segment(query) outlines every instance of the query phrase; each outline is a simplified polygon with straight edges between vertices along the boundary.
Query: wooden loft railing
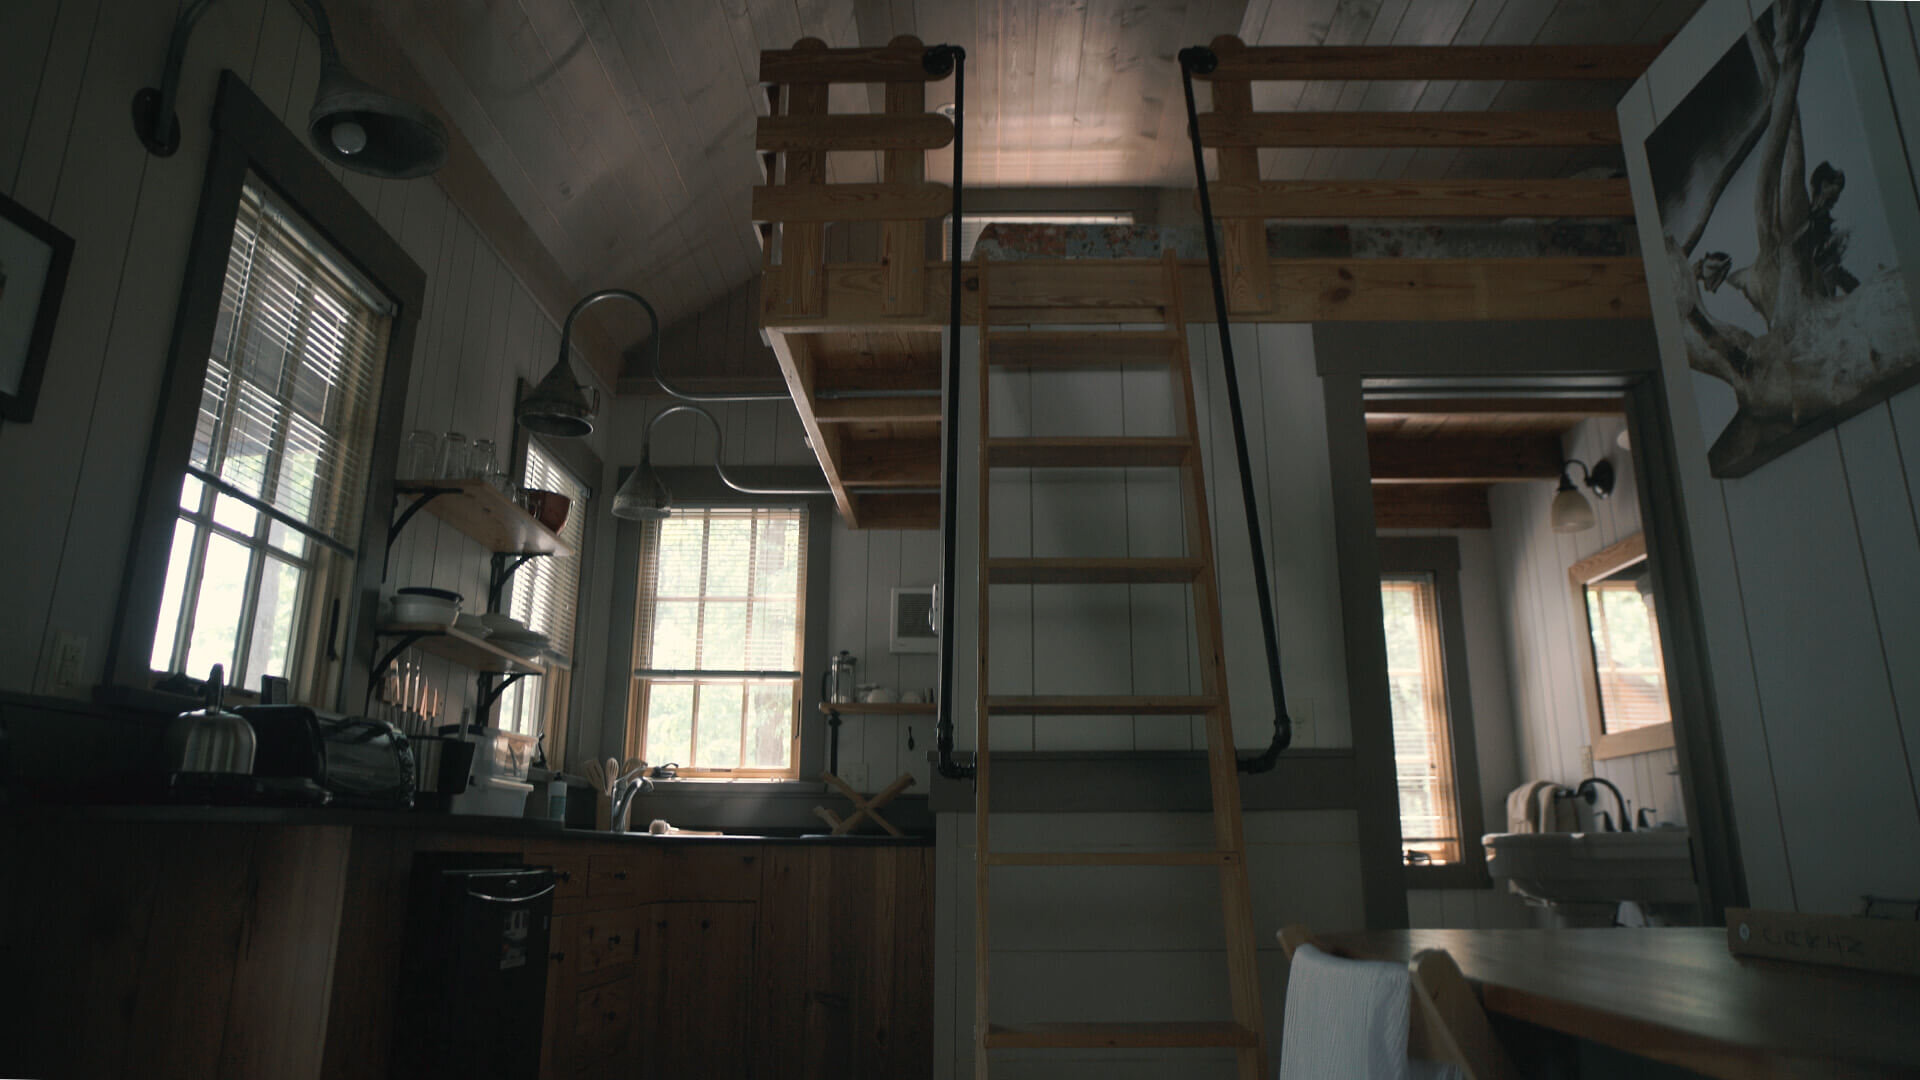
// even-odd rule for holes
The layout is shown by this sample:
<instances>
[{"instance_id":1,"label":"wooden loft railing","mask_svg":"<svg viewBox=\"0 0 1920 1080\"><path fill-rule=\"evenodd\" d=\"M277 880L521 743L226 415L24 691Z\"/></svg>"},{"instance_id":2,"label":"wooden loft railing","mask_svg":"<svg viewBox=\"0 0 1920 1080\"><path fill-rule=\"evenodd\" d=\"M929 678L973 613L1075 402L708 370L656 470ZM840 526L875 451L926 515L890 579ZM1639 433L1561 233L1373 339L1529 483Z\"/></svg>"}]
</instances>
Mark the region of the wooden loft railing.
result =
<instances>
[{"instance_id":1,"label":"wooden loft railing","mask_svg":"<svg viewBox=\"0 0 1920 1080\"><path fill-rule=\"evenodd\" d=\"M762 52L759 75L769 94L769 114L758 121L757 146L766 182L753 191L753 213L765 250L760 316L807 435L846 522L864 528L936 528L938 514L941 365L939 332L946 322L947 291L941 262L927 262L928 228L952 210L952 189L925 179L927 152L952 144L955 129L947 116L926 112L926 84L939 78L924 63L928 50L917 38L902 35L883 48L831 49L817 39L801 39L791 50ZM880 263L827 266L828 224L879 222ZM881 152L883 177L879 183L827 183L828 151ZM836 84L884 84L885 112L865 116L828 113L829 86ZM849 319L844 305L829 304L829 280L871 302L871 311Z\"/></svg>"},{"instance_id":2,"label":"wooden loft railing","mask_svg":"<svg viewBox=\"0 0 1920 1080\"><path fill-rule=\"evenodd\" d=\"M951 189L927 179L927 154L953 142L953 124L927 107L927 47L906 35L881 48L831 49L815 38L760 56L770 113L759 121L757 144L764 183L754 190L753 213L765 251L760 320L842 517L854 528L938 528L942 381L941 332L948 323L950 266L927 249L930 226L951 211ZM1222 232L1228 311L1236 320L1272 322L1646 318L1651 310L1639 257L1379 258L1271 258L1264 225L1268 219L1632 216L1624 180L1441 180L1261 181L1258 154L1266 147L1587 147L1619 144L1617 124L1607 112L1367 113L1255 113L1251 84L1265 80L1631 80L1651 62L1658 46L1348 47L1252 48L1225 36L1212 43L1216 66L1194 76L1212 82L1213 108L1197 117L1202 143L1218 155L1218 179L1209 185ZM1020 260L996 267L993 325L1152 322L1161 317L1163 263L1157 259ZM826 227L878 224L878 261L829 262ZM878 183L828 183L827 152L881 153L883 175ZM883 84L885 111L853 116L828 112L832 84ZM1177 271L1181 305L1197 318L1213 313L1206 261L1188 260ZM962 322L978 321L976 266L961 266Z\"/></svg>"},{"instance_id":3,"label":"wooden loft railing","mask_svg":"<svg viewBox=\"0 0 1920 1080\"><path fill-rule=\"evenodd\" d=\"M1367 80L1627 80L1637 79L1658 52L1659 46L1248 47L1238 38L1227 34L1212 41L1209 62L1191 67L1193 77L1211 82L1212 110L1196 117L1200 143L1217 154L1217 177L1209 184L1215 217L1220 223L1228 311L1255 318L1276 308L1265 226L1269 219L1401 219L1541 217L1633 217L1626 179L1262 180L1258 152L1268 148L1593 147L1621 142L1613 112L1254 112L1251 84L1258 81Z\"/></svg>"}]
</instances>

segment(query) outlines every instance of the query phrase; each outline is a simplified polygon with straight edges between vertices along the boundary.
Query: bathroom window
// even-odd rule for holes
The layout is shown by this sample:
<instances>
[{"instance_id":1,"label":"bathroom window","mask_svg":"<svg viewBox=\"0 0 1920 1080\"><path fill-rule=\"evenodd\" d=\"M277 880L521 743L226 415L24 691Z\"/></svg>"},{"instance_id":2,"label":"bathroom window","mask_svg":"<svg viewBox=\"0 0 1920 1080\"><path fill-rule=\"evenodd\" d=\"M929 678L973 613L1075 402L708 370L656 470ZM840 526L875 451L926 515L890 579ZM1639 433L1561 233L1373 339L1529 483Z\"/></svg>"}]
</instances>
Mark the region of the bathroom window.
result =
<instances>
[{"instance_id":1,"label":"bathroom window","mask_svg":"<svg viewBox=\"0 0 1920 1080\"><path fill-rule=\"evenodd\" d=\"M1605 759L1673 746L1672 719L1654 594L1643 534L1637 534L1574 565L1569 572L1579 609L1585 617L1589 649L1584 652L1590 731L1596 756Z\"/></svg>"},{"instance_id":2,"label":"bathroom window","mask_svg":"<svg viewBox=\"0 0 1920 1080\"><path fill-rule=\"evenodd\" d=\"M713 507L676 508L665 520L643 523L635 640L635 692L632 696L629 752L655 765L677 763L683 776L790 778L798 776L809 514L803 507Z\"/></svg>"},{"instance_id":3,"label":"bathroom window","mask_svg":"<svg viewBox=\"0 0 1920 1080\"><path fill-rule=\"evenodd\" d=\"M1394 756L1404 852L1409 865L1459 863L1461 830L1453 779L1453 754L1449 732L1445 669L1432 574L1396 574L1383 577L1382 594L1392 712Z\"/></svg>"},{"instance_id":4,"label":"bathroom window","mask_svg":"<svg viewBox=\"0 0 1920 1080\"><path fill-rule=\"evenodd\" d=\"M1406 537L1379 537L1382 570L1381 593L1387 681L1390 697L1397 800L1408 885L1421 888L1480 888L1488 885L1481 839L1483 825L1466 654L1458 540L1448 536Z\"/></svg>"}]
</instances>

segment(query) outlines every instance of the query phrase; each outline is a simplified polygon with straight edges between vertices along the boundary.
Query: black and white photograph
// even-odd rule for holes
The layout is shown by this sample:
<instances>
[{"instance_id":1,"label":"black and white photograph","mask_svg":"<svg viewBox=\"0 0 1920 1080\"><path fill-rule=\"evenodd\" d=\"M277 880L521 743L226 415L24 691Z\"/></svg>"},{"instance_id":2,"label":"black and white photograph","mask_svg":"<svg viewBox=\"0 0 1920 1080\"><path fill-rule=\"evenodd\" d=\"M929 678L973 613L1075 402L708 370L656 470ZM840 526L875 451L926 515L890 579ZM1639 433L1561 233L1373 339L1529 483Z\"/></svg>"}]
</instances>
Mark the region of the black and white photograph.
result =
<instances>
[{"instance_id":1,"label":"black and white photograph","mask_svg":"<svg viewBox=\"0 0 1920 1080\"><path fill-rule=\"evenodd\" d=\"M1782 0L1754 22L1647 139L1645 146L1672 278L1671 302L1679 308L1689 367L1718 381L1694 380L1714 477L1743 476L1844 419L1920 380L1920 337L1881 191L1875 177L1835 8L1818 0Z\"/></svg>"},{"instance_id":2,"label":"black and white photograph","mask_svg":"<svg viewBox=\"0 0 1920 1080\"><path fill-rule=\"evenodd\" d=\"M72 247L70 239L10 199L0 195L0 419L23 423L32 417Z\"/></svg>"}]
</instances>

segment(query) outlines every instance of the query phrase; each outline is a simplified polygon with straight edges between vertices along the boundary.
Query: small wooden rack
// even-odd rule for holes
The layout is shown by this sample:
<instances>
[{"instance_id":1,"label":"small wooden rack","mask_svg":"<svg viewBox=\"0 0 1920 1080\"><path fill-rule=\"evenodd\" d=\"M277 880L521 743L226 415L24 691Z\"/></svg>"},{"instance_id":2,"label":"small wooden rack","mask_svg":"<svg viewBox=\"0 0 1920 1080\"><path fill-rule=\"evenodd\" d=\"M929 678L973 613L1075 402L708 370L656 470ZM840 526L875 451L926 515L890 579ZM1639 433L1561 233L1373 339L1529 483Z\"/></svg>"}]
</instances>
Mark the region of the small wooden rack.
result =
<instances>
[{"instance_id":1,"label":"small wooden rack","mask_svg":"<svg viewBox=\"0 0 1920 1080\"><path fill-rule=\"evenodd\" d=\"M573 553L554 531L548 529L488 482L480 479L418 479L397 481L395 493L421 500L421 507L496 553L567 556Z\"/></svg>"},{"instance_id":2,"label":"small wooden rack","mask_svg":"<svg viewBox=\"0 0 1920 1080\"><path fill-rule=\"evenodd\" d=\"M537 663L488 643L483 639L451 626L425 623L392 623L380 625L378 632L383 637L414 637L413 646L481 673L500 674L541 674L544 669Z\"/></svg>"}]
</instances>

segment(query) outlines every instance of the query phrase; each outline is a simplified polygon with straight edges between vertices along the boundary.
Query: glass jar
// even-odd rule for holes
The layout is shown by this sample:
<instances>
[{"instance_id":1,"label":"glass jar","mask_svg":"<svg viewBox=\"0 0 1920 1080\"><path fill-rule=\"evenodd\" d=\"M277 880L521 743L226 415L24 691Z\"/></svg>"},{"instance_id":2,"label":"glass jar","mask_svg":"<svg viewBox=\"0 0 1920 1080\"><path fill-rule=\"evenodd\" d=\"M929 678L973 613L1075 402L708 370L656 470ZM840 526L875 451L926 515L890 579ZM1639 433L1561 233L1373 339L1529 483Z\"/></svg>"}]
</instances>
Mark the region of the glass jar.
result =
<instances>
[{"instance_id":1,"label":"glass jar","mask_svg":"<svg viewBox=\"0 0 1920 1080\"><path fill-rule=\"evenodd\" d=\"M413 430L404 437L399 456L397 475L402 480L422 480L434 478L438 472L440 449L440 439L431 432L423 430Z\"/></svg>"},{"instance_id":2,"label":"glass jar","mask_svg":"<svg viewBox=\"0 0 1920 1080\"><path fill-rule=\"evenodd\" d=\"M457 432L447 432L441 439L438 477L445 479L459 479L466 477L469 455L469 446L465 436Z\"/></svg>"},{"instance_id":3,"label":"glass jar","mask_svg":"<svg viewBox=\"0 0 1920 1080\"><path fill-rule=\"evenodd\" d=\"M492 484L496 483L499 472L499 468L495 458L495 442L490 439L477 439L471 444L468 461L468 478L482 480Z\"/></svg>"}]
</instances>

